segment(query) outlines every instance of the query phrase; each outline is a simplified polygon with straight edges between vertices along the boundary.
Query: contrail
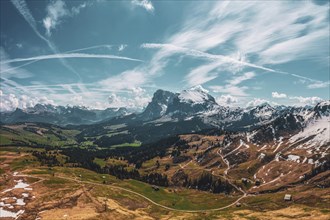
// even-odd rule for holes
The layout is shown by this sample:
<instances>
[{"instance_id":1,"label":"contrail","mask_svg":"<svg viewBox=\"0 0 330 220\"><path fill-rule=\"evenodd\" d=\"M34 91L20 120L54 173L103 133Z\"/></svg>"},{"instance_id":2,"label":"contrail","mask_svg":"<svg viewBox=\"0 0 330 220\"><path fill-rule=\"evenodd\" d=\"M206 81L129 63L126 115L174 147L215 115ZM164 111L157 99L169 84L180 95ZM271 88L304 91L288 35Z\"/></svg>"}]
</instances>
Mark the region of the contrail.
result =
<instances>
[{"instance_id":1,"label":"contrail","mask_svg":"<svg viewBox=\"0 0 330 220\"><path fill-rule=\"evenodd\" d=\"M158 48L163 48L171 50L176 53L183 53L187 55L197 57L204 58L210 60L223 60L223 61L242 65L271 72L283 74L288 75L290 75L294 77L304 79L313 82L321 82L321 81L306 77L299 75L286 72L277 70L254 64L238 60L235 59L227 56L221 55L216 55L192 49L177 46L170 44L163 44L147 43L140 46L143 48L151 48L149 49Z\"/></svg>"},{"instance_id":2,"label":"contrail","mask_svg":"<svg viewBox=\"0 0 330 220\"><path fill-rule=\"evenodd\" d=\"M119 56L103 54L94 54L76 53L61 53L63 54L58 54L44 55L26 58L17 58L13 59L5 60L0 63L4 64L18 62L30 61L41 60L55 59L70 58L93 58L110 59L127 60L132 61L143 62L142 60Z\"/></svg>"},{"instance_id":3,"label":"contrail","mask_svg":"<svg viewBox=\"0 0 330 220\"><path fill-rule=\"evenodd\" d=\"M6 69L2 70L0 70L0 73L4 73L15 70L16 69L18 69L25 66L29 65L38 61L39 60L33 60L33 61L26 63L22 65L11 68Z\"/></svg>"},{"instance_id":4,"label":"contrail","mask_svg":"<svg viewBox=\"0 0 330 220\"><path fill-rule=\"evenodd\" d=\"M12 3L19 12L24 18L31 27L36 34L39 38L46 42L49 47L54 53L54 54L58 54L59 52L53 43L46 38L38 31L37 27L37 23L31 13L29 9L25 0L11 0ZM80 74L71 67L65 60L61 59L60 58L60 62L78 77L80 81L82 80Z\"/></svg>"},{"instance_id":5,"label":"contrail","mask_svg":"<svg viewBox=\"0 0 330 220\"><path fill-rule=\"evenodd\" d=\"M63 52L64 53L69 53L81 51L92 49L101 48L109 48L113 45L104 44L102 45L98 45L82 48L71 50ZM23 64L22 65L7 69L1 70L0 69L0 73L4 73L15 70L15 69L19 69L20 68L34 63L40 61L38 60L33 60L33 61Z\"/></svg>"},{"instance_id":6,"label":"contrail","mask_svg":"<svg viewBox=\"0 0 330 220\"><path fill-rule=\"evenodd\" d=\"M12 3L19 12L24 18L31 27L38 37L45 41L50 48L57 53L58 53L57 50L53 44L38 31L37 27L37 23L31 13L29 9L25 0L11 0Z\"/></svg>"},{"instance_id":7,"label":"contrail","mask_svg":"<svg viewBox=\"0 0 330 220\"><path fill-rule=\"evenodd\" d=\"M76 49L64 52L65 53L69 53L81 51L92 49L101 48L111 48L112 46L113 45L104 44L103 45L99 45L91 46L83 48Z\"/></svg>"}]
</instances>

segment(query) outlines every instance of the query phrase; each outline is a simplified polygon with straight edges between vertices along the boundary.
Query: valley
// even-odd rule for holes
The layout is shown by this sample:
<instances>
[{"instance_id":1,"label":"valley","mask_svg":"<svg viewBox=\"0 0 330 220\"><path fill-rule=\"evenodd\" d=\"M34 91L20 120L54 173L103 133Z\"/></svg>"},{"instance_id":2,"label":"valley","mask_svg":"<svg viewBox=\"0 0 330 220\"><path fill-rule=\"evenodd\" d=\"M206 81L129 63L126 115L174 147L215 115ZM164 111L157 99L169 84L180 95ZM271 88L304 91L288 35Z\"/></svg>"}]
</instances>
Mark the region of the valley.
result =
<instances>
[{"instance_id":1,"label":"valley","mask_svg":"<svg viewBox=\"0 0 330 220\"><path fill-rule=\"evenodd\" d=\"M329 212L326 205L328 190L316 188L312 194L309 190L312 185L298 185L282 192L270 193L265 193L258 195L247 195L246 197L230 195L216 194L191 189L187 190L179 187L160 187L157 192L148 184L132 180L120 180L109 175L99 174L82 168L56 167L52 168L41 166L38 161L32 160L29 164L29 168L19 166L29 155L23 147L19 156L16 148L10 148L1 152L1 158L3 162L1 167L7 175L5 184L1 188L2 197L12 198L22 192L17 189L5 192L7 187L11 185L14 180L21 179L29 185L29 196L24 199L25 206L14 205L10 211L18 213L18 217L24 219L33 219L37 218L44 219L119 219L132 218L136 219L143 218L156 219L160 218L187 219L213 218L244 219L267 219L271 216L276 219L290 218L313 219L327 219ZM287 203L282 200L285 193L291 193L294 197L294 201ZM312 198L321 203L308 202ZM242 206L236 208L238 198ZM0 181L4 182L3 175ZM19 209L25 211L19 213ZM289 203L290 208L286 208ZM107 183L103 184L105 179Z\"/></svg>"},{"instance_id":2,"label":"valley","mask_svg":"<svg viewBox=\"0 0 330 220\"><path fill-rule=\"evenodd\" d=\"M294 220L330 220L330 22L330 0L283 1L205 0L0 0L0 220Z\"/></svg>"},{"instance_id":3,"label":"valley","mask_svg":"<svg viewBox=\"0 0 330 220\"><path fill-rule=\"evenodd\" d=\"M270 106L264 105L244 111L243 116L236 118L236 129L222 117L216 124L223 124L220 128L206 122L215 116L209 113L209 107L218 109L202 91L193 90L194 96L207 97L198 109L180 118L170 113L145 121L140 118L152 110L147 108L143 113L116 117L108 121L86 125L71 125L63 126L38 122L27 122L5 123L0 126L1 171L2 217L22 219L166 219L212 219L216 218L237 219L278 219L328 219L330 211L330 157L329 123L330 107L327 101L318 104L313 108L277 110ZM261 122L248 128L238 126L247 115L259 115L263 119L255 119L251 116L249 120ZM194 109L196 105L195 101L184 104ZM148 106L156 106L153 100ZM17 188L20 183L24 186Z\"/></svg>"}]
</instances>

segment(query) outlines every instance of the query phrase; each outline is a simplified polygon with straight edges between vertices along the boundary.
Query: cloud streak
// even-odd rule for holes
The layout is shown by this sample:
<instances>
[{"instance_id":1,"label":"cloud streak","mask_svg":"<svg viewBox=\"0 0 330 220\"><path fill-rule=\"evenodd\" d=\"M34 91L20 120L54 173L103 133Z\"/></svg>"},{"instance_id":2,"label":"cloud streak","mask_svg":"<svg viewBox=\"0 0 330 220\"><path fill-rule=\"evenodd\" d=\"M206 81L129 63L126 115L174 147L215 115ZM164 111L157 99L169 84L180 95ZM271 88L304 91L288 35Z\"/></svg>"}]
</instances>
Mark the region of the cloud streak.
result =
<instances>
[{"instance_id":1,"label":"cloud streak","mask_svg":"<svg viewBox=\"0 0 330 220\"><path fill-rule=\"evenodd\" d=\"M74 58L89 58L108 59L125 60L132 61L143 62L142 60L126 57L113 55L101 54L95 54L75 53L61 53L63 54L58 54L44 55L26 58L17 58L13 59L5 60L1 62L3 64L19 62L32 61L38 60L38 61L42 60L55 59Z\"/></svg>"},{"instance_id":2,"label":"cloud streak","mask_svg":"<svg viewBox=\"0 0 330 220\"><path fill-rule=\"evenodd\" d=\"M143 8L147 11L153 13L154 11L154 7L151 1L149 0L132 0L132 4Z\"/></svg>"},{"instance_id":3,"label":"cloud streak","mask_svg":"<svg viewBox=\"0 0 330 220\"><path fill-rule=\"evenodd\" d=\"M44 41L53 52L54 54L58 54L59 52L56 47L51 41L46 38L38 31L37 27L37 23L30 11L25 0L11 0L12 3L19 12L24 18L31 27L37 36ZM61 59L60 60L60 61L62 64L64 66L78 77L78 78L81 82L81 77L79 73L72 68L65 60Z\"/></svg>"},{"instance_id":4,"label":"cloud streak","mask_svg":"<svg viewBox=\"0 0 330 220\"><path fill-rule=\"evenodd\" d=\"M86 47L72 50L63 52L65 53L69 53L83 51L93 49L104 48L111 49L112 47L113 46L108 44L104 44L102 45L98 45ZM19 69L25 66L27 66L34 63L39 61L39 59L37 59L32 61L21 65L13 67L3 68L0 69L0 73L12 72L13 71L17 69ZM3 58L2 58L2 60L7 60Z\"/></svg>"},{"instance_id":5,"label":"cloud streak","mask_svg":"<svg viewBox=\"0 0 330 220\"><path fill-rule=\"evenodd\" d=\"M82 9L89 5L93 4L92 2L88 3L84 2L81 4L77 6L70 9L68 9L65 2L61 0L57 0L49 3L46 8L47 14L47 15L43 20L43 26L45 27L47 36L51 36L51 31L57 27L63 20L66 17L73 16L79 14Z\"/></svg>"},{"instance_id":6,"label":"cloud streak","mask_svg":"<svg viewBox=\"0 0 330 220\"><path fill-rule=\"evenodd\" d=\"M222 55L215 55L210 53L204 52L198 50L181 47L175 45L169 44L160 44L150 43L146 43L141 45L142 48L153 49L166 49L164 50L168 52L167 56L169 56L177 53L186 54L184 55L195 57L212 61L218 61L229 64L235 64L253 68L270 72L293 76L293 77L307 80L313 82L319 82L321 81L317 80L299 75L298 74L294 74L270 68L264 67L264 66L251 63L240 60L235 59L231 57ZM223 63L219 63L219 67L221 64Z\"/></svg>"}]
</instances>

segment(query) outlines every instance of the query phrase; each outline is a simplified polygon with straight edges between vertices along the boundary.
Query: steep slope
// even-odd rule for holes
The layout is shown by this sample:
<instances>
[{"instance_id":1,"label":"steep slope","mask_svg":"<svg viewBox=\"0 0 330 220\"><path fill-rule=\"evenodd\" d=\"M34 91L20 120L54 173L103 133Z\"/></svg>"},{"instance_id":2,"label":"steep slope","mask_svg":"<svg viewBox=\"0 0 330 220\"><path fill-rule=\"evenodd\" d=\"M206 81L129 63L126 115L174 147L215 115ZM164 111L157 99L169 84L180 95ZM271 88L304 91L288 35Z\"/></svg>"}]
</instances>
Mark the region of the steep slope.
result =
<instances>
[{"instance_id":1,"label":"steep slope","mask_svg":"<svg viewBox=\"0 0 330 220\"><path fill-rule=\"evenodd\" d=\"M159 118L165 114L170 103L173 102L173 98L175 97L175 94L171 92L162 90L157 90L154 94L152 99L150 103L149 103L144 111L139 115L139 119L144 120L142 121L147 121Z\"/></svg>"}]
</instances>

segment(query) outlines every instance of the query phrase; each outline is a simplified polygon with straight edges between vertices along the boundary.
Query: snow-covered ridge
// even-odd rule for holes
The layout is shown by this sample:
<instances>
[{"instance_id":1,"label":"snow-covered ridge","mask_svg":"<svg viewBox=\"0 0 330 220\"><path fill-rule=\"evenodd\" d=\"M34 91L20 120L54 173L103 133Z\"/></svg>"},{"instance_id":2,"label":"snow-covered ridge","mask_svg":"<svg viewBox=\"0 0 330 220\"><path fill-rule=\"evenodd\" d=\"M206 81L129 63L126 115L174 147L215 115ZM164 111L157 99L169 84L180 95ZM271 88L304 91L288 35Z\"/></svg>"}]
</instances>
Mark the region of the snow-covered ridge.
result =
<instances>
[{"instance_id":1,"label":"snow-covered ridge","mask_svg":"<svg viewBox=\"0 0 330 220\"><path fill-rule=\"evenodd\" d=\"M325 144L330 142L330 118L329 116L327 117L323 117L319 119L309 122L304 130L295 135L290 138L290 143L294 143L307 138L314 137L305 144L314 145L318 144L317 145L321 146Z\"/></svg>"}]
</instances>

